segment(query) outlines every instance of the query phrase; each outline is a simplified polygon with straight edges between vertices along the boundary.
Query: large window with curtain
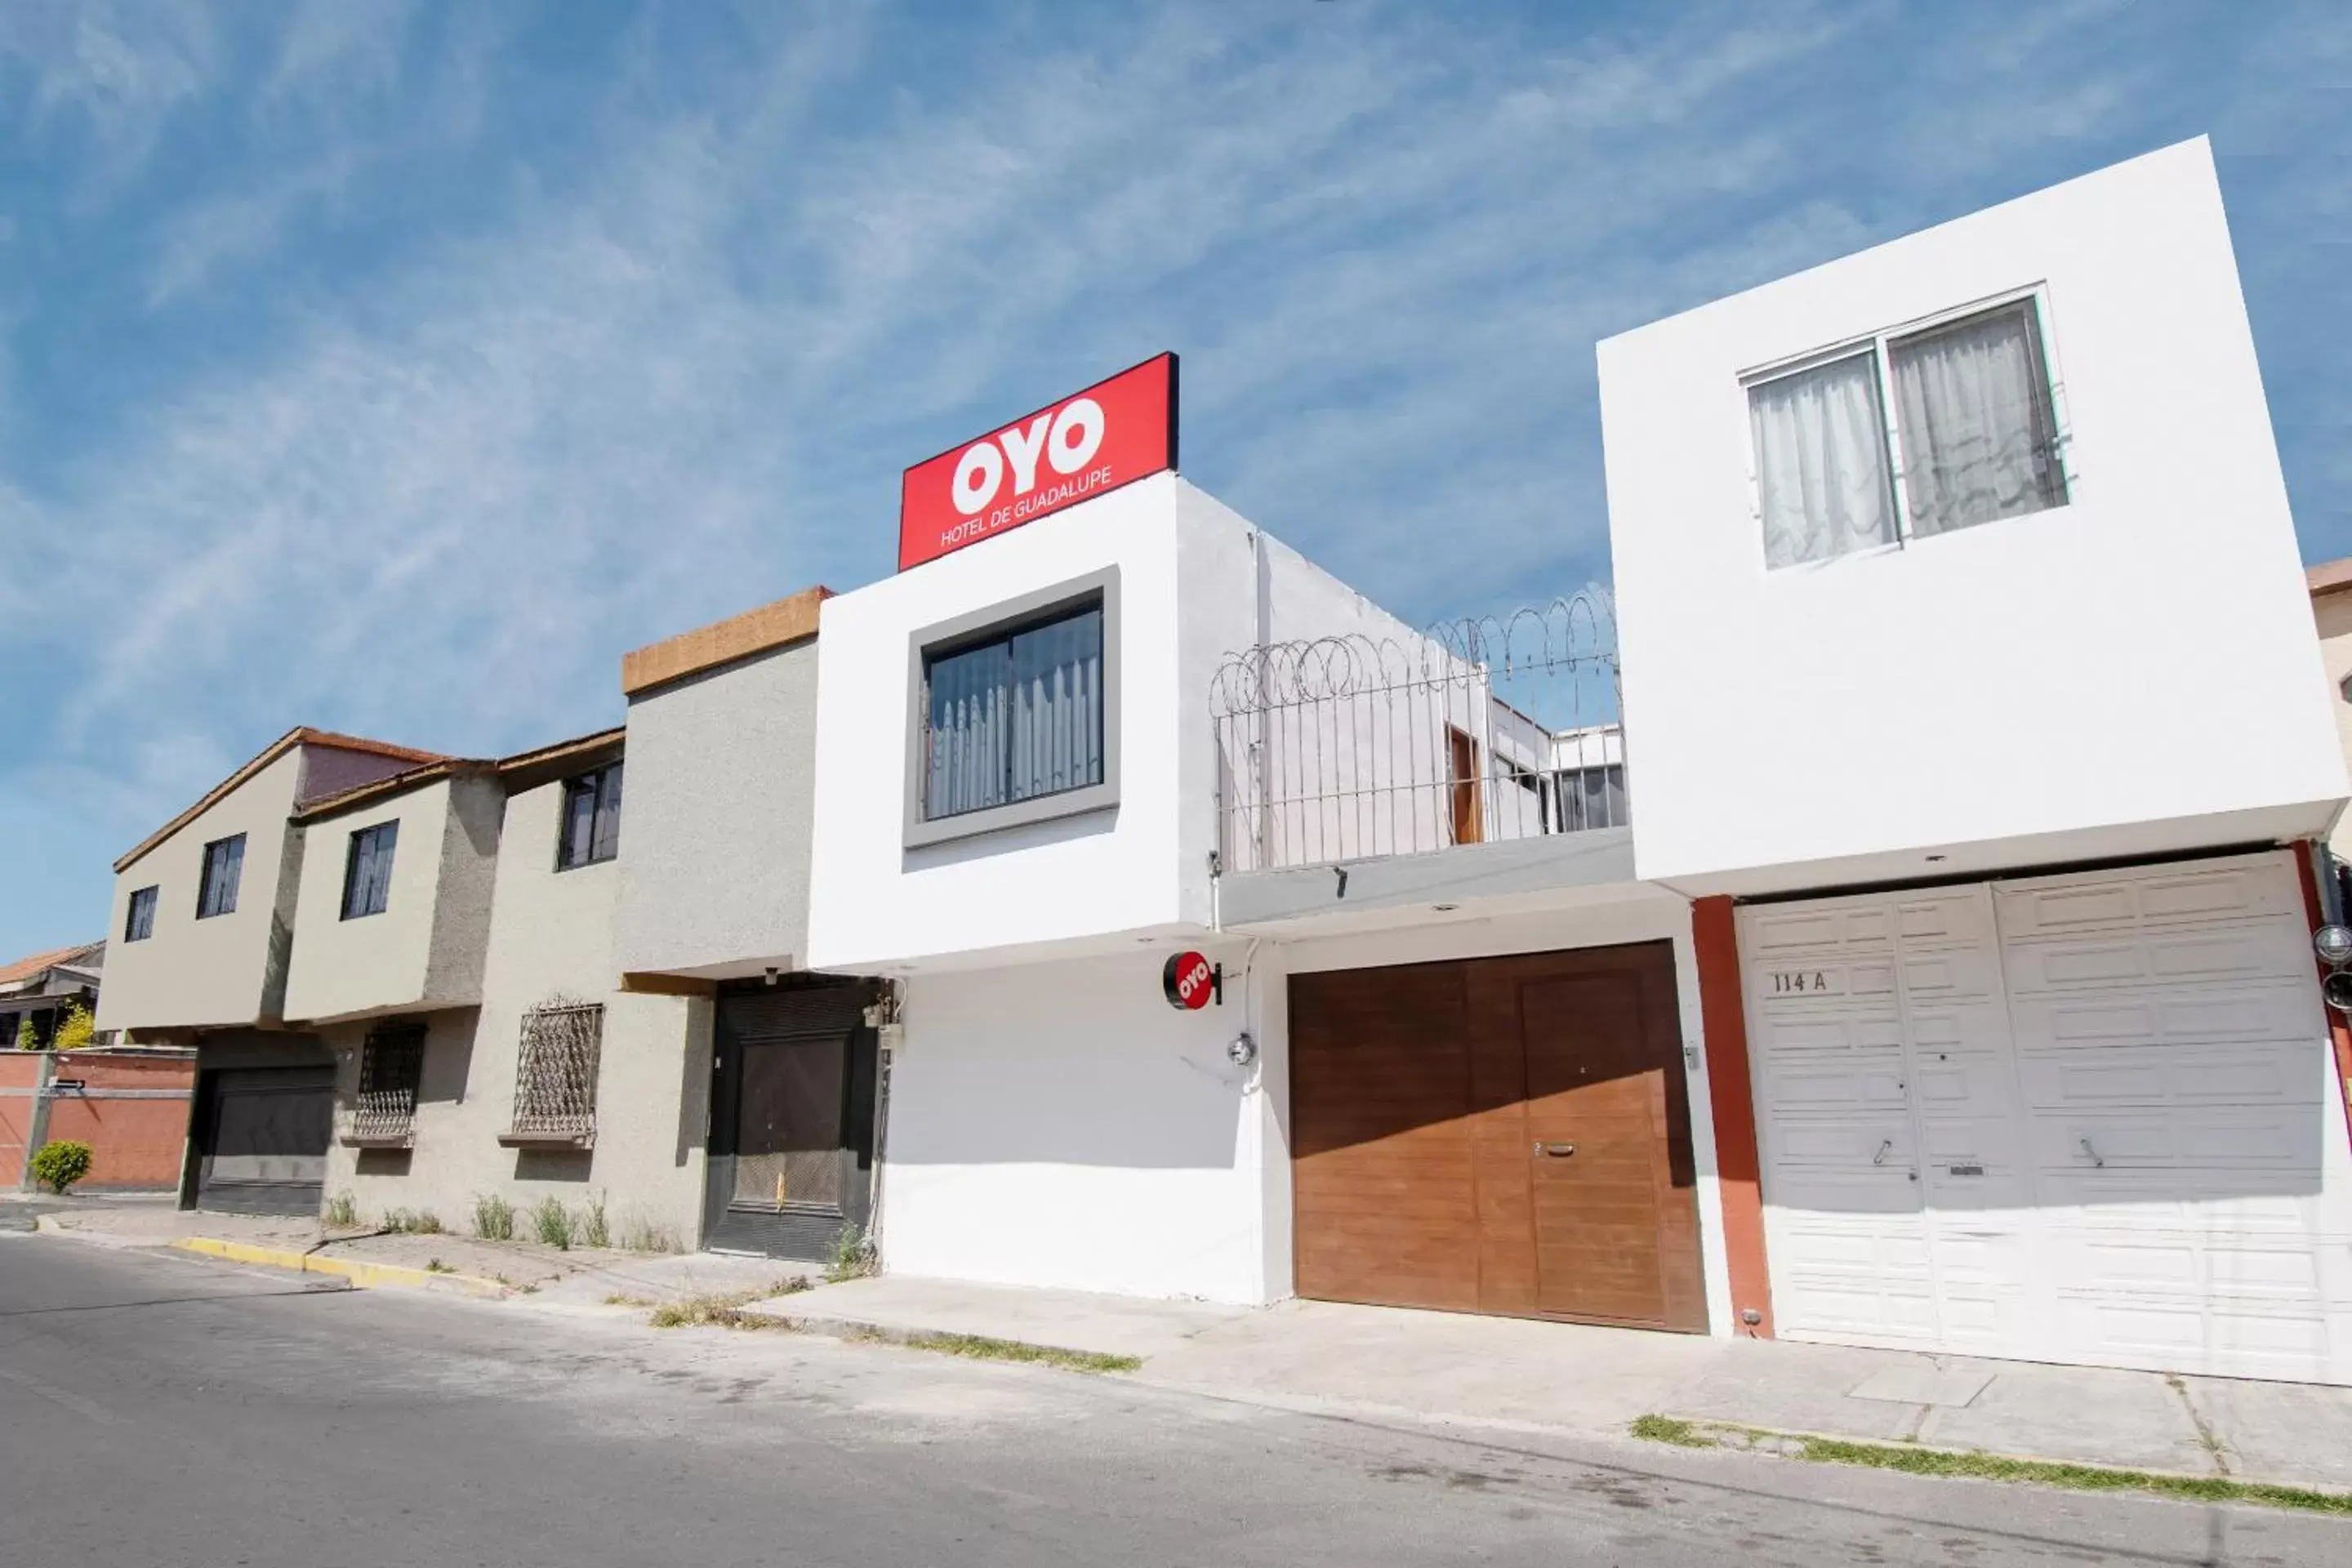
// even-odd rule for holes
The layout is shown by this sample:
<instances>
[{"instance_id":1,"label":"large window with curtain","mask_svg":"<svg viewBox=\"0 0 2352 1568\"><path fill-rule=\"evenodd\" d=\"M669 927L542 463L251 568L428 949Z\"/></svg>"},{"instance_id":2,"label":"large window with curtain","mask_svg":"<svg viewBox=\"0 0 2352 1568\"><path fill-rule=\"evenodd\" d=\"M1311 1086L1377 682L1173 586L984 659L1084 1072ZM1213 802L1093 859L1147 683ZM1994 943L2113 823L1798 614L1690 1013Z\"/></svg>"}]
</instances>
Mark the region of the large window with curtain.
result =
<instances>
[{"instance_id":1,"label":"large window with curtain","mask_svg":"<svg viewBox=\"0 0 2352 1568\"><path fill-rule=\"evenodd\" d=\"M2067 489L2059 425L2035 297L2027 297L1912 331L1887 333L1792 371L1751 380L1747 385L1766 565L1776 568L1825 561L1863 549L1953 531L2065 504Z\"/></svg>"},{"instance_id":2,"label":"large window with curtain","mask_svg":"<svg viewBox=\"0 0 2352 1568\"><path fill-rule=\"evenodd\" d=\"M1054 611L1048 616L926 651L923 662L921 818L935 821L1103 784L1106 757L1104 714L1105 615L1097 599Z\"/></svg>"}]
</instances>

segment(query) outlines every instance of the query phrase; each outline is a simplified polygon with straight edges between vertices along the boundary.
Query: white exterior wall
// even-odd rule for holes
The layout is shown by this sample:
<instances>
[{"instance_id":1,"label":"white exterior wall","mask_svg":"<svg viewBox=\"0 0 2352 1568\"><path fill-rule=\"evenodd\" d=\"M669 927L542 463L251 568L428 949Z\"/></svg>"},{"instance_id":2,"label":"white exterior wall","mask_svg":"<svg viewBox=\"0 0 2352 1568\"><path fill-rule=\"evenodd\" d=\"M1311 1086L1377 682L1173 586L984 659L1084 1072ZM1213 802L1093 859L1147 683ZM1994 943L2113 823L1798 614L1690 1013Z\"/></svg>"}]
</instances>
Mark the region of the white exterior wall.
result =
<instances>
[{"instance_id":1,"label":"white exterior wall","mask_svg":"<svg viewBox=\"0 0 2352 1568\"><path fill-rule=\"evenodd\" d=\"M289 823L302 768L301 748L289 750L116 876L109 931L108 968L94 1026L101 1030L148 1031L251 1025L277 1004L269 994L273 920L294 919L293 879L300 859L299 835ZM239 833L247 835L236 910L200 921L196 917L204 846ZM151 885L160 888L152 935L140 942L123 942L131 892Z\"/></svg>"},{"instance_id":2,"label":"white exterior wall","mask_svg":"<svg viewBox=\"0 0 2352 1568\"><path fill-rule=\"evenodd\" d=\"M1208 705L1211 683L1223 658L1268 637L1284 638L1403 628L1361 596L1269 539L1260 559L1254 526L1174 475L1159 475L823 605L817 719L815 833L810 887L809 967L851 973L910 972L930 960L971 963L1150 932L1201 931L1212 921L1209 853L1215 845L1216 756ZM1110 568L1119 571L1119 804L1111 809L911 849L904 847L910 638L922 629Z\"/></svg>"},{"instance_id":3,"label":"white exterior wall","mask_svg":"<svg viewBox=\"0 0 2352 1568\"><path fill-rule=\"evenodd\" d=\"M1609 905L1283 942L1202 942L1200 951L1226 969L1225 1004L1180 1014L1160 994L1165 943L1131 953L919 977L907 983L906 1037L893 1062L880 1229L885 1268L897 1274L1257 1304L1292 1294L1287 977L1294 973L1663 940L1673 942L1683 1039L1700 1058L1688 1075L1704 1267L1712 1331L1733 1333L1705 1047L1687 905L1654 892ZM1225 1047L1245 1029L1260 1045L1255 1067L1234 1068Z\"/></svg>"},{"instance_id":4,"label":"white exterior wall","mask_svg":"<svg viewBox=\"0 0 2352 1568\"><path fill-rule=\"evenodd\" d=\"M2210 156L2202 140L2170 148L1603 342L1599 357L1637 867L1689 892L1748 892L1918 875L1933 852L1943 872L2313 834L2326 829L2347 794L2284 486ZM2034 285L2044 292L2047 353L2067 446L2071 504L1863 555L1767 572L1752 481L1746 373L1818 349Z\"/></svg>"}]
</instances>

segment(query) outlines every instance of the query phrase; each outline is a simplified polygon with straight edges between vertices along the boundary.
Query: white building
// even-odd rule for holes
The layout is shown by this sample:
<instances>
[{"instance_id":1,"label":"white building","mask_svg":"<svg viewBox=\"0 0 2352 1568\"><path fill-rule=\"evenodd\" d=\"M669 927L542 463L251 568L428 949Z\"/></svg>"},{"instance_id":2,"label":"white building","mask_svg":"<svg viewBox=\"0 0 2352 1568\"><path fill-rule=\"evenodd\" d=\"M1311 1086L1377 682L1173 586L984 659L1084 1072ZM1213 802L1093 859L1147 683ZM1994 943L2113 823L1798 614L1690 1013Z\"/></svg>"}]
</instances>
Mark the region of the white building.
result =
<instances>
[{"instance_id":1,"label":"white building","mask_svg":"<svg viewBox=\"0 0 2352 1568\"><path fill-rule=\"evenodd\" d=\"M2201 142L2159 153L1608 341L1599 349L1623 677L1604 603L1582 596L1506 624L1418 635L1170 472L1122 472L1065 503L924 533L902 574L824 604L807 963L899 983L878 1223L885 1267L911 1274L1256 1302L1287 1294L2200 1372L2352 1382L2352 1165L2342 1084L2315 986L2304 846L2327 834L2348 793L2213 171ZM998 482L1081 399L911 472ZM1163 972L1192 952L1222 972L1222 996L1193 1011L1162 996Z\"/></svg>"}]
</instances>

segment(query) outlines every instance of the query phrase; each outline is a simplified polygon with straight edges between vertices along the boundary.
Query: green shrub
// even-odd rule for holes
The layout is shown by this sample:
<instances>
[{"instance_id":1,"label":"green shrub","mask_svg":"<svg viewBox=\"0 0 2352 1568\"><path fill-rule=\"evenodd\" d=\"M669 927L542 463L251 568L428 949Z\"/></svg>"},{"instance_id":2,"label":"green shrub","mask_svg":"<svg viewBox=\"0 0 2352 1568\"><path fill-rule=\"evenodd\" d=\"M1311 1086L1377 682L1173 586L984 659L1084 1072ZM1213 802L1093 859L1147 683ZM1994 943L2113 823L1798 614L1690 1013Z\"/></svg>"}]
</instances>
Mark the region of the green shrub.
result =
<instances>
[{"instance_id":1,"label":"green shrub","mask_svg":"<svg viewBox=\"0 0 2352 1568\"><path fill-rule=\"evenodd\" d=\"M51 1043L51 1049L65 1051L88 1047L92 1042L94 1028L92 1015L79 1001L68 1005L54 1034Z\"/></svg>"},{"instance_id":2,"label":"green shrub","mask_svg":"<svg viewBox=\"0 0 2352 1568\"><path fill-rule=\"evenodd\" d=\"M551 1194L541 1199L529 1213L537 1239L546 1245L568 1250L572 1243L572 1219L560 1200Z\"/></svg>"},{"instance_id":3,"label":"green shrub","mask_svg":"<svg viewBox=\"0 0 2352 1568\"><path fill-rule=\"evenodd\" d=\"M341 1191L330 1197L324 1205L322 1215L324 1224L331 1228L354 1228L358 1224L355 1196L348 1191Z\"/></svg>"},{"instance_id":4,"label":"green shrub","mask_svg":"<svg viewBox=\"0 0 2352 1568\"><path fill-rule=\"evenodd\" d=\"M39 1048L31 1017L28 1014L20 1018L16 1035L15 1047L17 1050L29 1051Z\"/></svg>"},{"instance_id":5,"label":"green shrub","mask_svg":"<svg viewBox=\"0 0 2352 1568\"><path fill-rule=\"evenodd\" d=\"M61 1195L88 1175L93 1162L92 1150L88 1143L77 1141L63 1140L49 1142L36 1152L31 1163L31 1173L41 1185Z\"/></svg>"},{"instance_id":6,"label":"green shrub","mask_svg":"<svg viewBox=\"0 0 2352 1568\"><path fill-rule=\"evenodd\" d=\"M612 1239L604 1195L600 1193L592 1196L573 1223L572 1232L581 1246L600 1249L609 1248Z\"/></svg>"},{"instance_id":7,"label":"green shrub","mask_svg":"<svg viewBox=\"0 0 2352 1568\"><path fill-rule=\"evenodd\" d=\"M827 1281L834 1282L871 1276L878 1272L878 1254L875 1244L865 1229L853 1222L844 1225L836 1236L832 1255L825 1271Z\"/></svg>"},{"instance_id":8,"label":"green shrub","mask_svg":"<svg viewBox=\"0 0 2352 1568\"><path fill-rule=\"evenodd\" d=\"M475 1198L473 1222L476 1236L484 1239L504 1241L513 1239L515 1226L515 1210L504 1199L494 1194L479 1194Z\"/></svg>"},{"instance_id":9,"label":"green shrub","mask_svg":"<svg viewBox=\"0 0 2352 1568\"><path fill-rule=\"evenodd\" d=\"M382 1222L382 1229L401 1234L431 1235L442 1234L444 1228L437 1217L429 1211L412 1211L405 1208L395 1208L385 1213Z\"/></svg>"}]
</instances>

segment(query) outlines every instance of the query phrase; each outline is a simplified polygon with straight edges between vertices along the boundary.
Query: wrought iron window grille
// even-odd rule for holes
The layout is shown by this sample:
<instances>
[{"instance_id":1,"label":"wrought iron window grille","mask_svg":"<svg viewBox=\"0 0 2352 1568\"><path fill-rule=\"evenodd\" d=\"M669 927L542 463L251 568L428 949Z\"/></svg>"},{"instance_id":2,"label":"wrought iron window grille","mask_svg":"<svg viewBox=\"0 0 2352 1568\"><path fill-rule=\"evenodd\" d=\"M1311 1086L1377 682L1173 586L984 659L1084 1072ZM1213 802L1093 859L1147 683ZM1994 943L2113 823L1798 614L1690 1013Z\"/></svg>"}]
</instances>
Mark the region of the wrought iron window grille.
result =
<instances>
[{"instance_id":1,"label":"wrought iron window grille","mask_svg":"<svg viewBox=\"0 0 2352 1568\"><path fill-rule=\"evenodd\" d=\"M521 1024L513 1115L509 1131L499 1138L504 1144L550 1144L579 1148L593 1147L595 1131L595 1105L604 1005L553 1002L526 1012Z\"/></svg>"},{"instance_id":2,"label":"wrought iron window grille","mask_svg":"<svg viewBox=\"0 0 2352 1568\"><path fill-rule=\"evenodd\" d=\"M423 1023L404 1022L377 1025L362 1044L358 1093L345 1142L354 1146L411 1147L426 1031Z\"/></svg>"}]
</instances>

